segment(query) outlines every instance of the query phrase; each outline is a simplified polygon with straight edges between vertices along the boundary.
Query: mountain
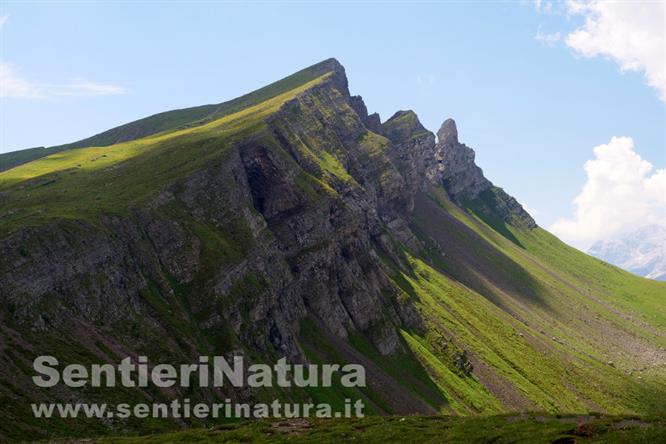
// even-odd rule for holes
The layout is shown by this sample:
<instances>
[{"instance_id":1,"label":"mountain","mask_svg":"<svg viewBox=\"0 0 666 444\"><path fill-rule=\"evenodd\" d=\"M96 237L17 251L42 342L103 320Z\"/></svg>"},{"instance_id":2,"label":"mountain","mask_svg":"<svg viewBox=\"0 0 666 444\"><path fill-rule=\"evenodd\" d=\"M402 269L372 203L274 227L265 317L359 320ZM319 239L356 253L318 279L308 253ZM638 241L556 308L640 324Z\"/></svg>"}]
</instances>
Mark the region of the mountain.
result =
<instances>
[{"instance_id":1,"label":"mountain","mask_svg":"<svg viewBox=\"0 0 666 444\"><path fill-rule=\"evenodd\" d=\"M657 280L666 281L666 228L658 225L649 225L615 240L597 242L588 251L591 255L638 275Z\"/></svg>"},{"instance_id":2,"label":"mountain","mask_svg":"<svg viewBox=\"0 0 666 444\"><path fill-rule=\"evenodd\" d=\"M369 112L361 97L350 95L345 69L331 58L237 101L233 107L200 121L176 111L177 118L138 121L108 132L112 137L64 150L0 172L0 397L4 419L0 424L0 439L142 433L210 423L161 419L34 419L30 402L167 402L175 397L208 402L282 399L343 404L345 398L363 399L370 414L415 414L488 415L522 411L648 415L666 413L666 284L632 275L569 247L538 226L515 199L487 179L475 163L473 150L460 142L456 122L447 118L436 135L423 127L414 111L399 111L384 122ZM61 364L119 363L126 356L147 356L151 363L193 363L200 355L245 356L249 363L274 363L283 356L293 363L360 363L366 368L368 388L298 388L100 388L96 387L39 389L32 382L32 361L39 355L55 355Z\"/></svg>"}]
</instances>

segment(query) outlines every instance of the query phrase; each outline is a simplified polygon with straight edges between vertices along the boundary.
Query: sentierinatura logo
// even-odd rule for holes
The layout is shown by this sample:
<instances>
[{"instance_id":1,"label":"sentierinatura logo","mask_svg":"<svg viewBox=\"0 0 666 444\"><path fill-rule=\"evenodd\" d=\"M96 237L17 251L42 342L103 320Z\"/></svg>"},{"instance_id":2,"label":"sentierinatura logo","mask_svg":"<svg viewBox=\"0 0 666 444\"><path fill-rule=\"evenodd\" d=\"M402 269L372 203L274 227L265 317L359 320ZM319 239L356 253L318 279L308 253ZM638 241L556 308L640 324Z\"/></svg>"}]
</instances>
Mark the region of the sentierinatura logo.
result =
<instances>
[{"instance_id":1,"label":"sentierinatura logo","mask_svg":"<svg viewBox=\"0 0 666 444\"><path fill-rule=\"evenodd\" d=\"M130 357L123 358L118 364L93 364L86 366L79 364L61 365L56 357L48 355L36 357L32 364L36 374L32 379L37 386L47 388L62 384L74 388L87 386L94 387L147 387L152 385L162 388L175 386L188 387L195 384L201 387L222 387L229 383L235 387L332 387L335 381L344 387L353 388L366 386L365 368L359 364L288 364L286 358L281 358L273 365L258 363L245 366L244 356L234 356L231 364L225 357L215 356L211 359L207 356L200 356L197 363L175 365L167 363L151 364L146 356L140 356L135 360Z\"/></svg>"}]
</instances>

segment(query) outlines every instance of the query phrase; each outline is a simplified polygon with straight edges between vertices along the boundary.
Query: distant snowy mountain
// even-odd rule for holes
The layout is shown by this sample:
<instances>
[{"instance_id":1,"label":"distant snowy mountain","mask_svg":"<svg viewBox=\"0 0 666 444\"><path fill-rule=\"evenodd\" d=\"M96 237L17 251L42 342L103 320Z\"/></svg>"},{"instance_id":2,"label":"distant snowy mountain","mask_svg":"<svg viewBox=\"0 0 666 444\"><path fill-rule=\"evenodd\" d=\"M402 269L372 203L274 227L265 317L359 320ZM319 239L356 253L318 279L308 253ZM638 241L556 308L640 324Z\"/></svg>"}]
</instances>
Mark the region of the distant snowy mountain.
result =
<instances>
[{"instance_id":1,"label":"distant snowy mountain","mask_svg":"<svg viewBox=\"0 0 666 444\"><path fill-rule=\"evenodd\" d=\"M666 281L666 228L658 225L650 225L615 240L597 242L589 249L588 253L605 261L620 267L635 274L652 279Z\"/></svg>"}]
</instances>

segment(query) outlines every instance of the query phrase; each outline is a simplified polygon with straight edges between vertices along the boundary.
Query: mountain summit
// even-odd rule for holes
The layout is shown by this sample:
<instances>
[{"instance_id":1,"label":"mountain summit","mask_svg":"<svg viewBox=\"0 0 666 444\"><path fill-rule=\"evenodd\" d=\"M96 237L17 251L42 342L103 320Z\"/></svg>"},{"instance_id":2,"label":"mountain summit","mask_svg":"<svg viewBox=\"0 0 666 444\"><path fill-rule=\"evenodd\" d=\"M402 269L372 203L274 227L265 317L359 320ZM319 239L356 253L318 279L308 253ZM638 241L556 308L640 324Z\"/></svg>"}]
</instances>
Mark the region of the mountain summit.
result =
<instances>
[{"instance_id":1,"label":"mountain summit","mask_svg":"<svg viewBox=\"0 0 666 444\"><path fill-rule=\"evenodd\" d=\"M163 112L126 124L113 128L82 140L63 145L46 148L42 147L0 154L0 171L53 154L71 149L94 146L101 147L134 140L159 133L199 126L271 99L311 80L329 72L346 83L345 69L335 58L329 58L255 91L223 103L206 105Z\"/></svg>"},{"instance_id":2,"label":"mountain summit","mask_svg":"<svg viewBox=\"0 0 666 444\"><path fill-rule=\"evenodd\" d=\"M0 424L0 438L36 439L57 433L71 435L142 431L139 424L117 420L95 423L52 418L46 423L31 421L30 403L46 396L31 383L33 359L40 355L56 355L61 363L116 363L125 356L147 356L150 362L195 363L200 355L245 356L247 363L273 363L284 356L291 363L358 363L366 368L368 387L258 389L105 389L57 387L56 397L89 402L165 401L182 396L197 401L286 399L343 405L345 398L363 399L369 414L435 414L474 415L515 411L663 413L666 394L666 325L665 284L636 277L572 249L536 225L517 201L484 177L471 149L460 142L455 122L446 120L435 138L412 111L399 111L385 121L368 111L362 97L350 95L344 68L332 58L249 94L221 104L171 111L133 122L70 145L28 153L16 152L0 174L0 280L1 408L8 419ZM164 418L155 428L181 426Z\"/></svg>"}]
</instances>

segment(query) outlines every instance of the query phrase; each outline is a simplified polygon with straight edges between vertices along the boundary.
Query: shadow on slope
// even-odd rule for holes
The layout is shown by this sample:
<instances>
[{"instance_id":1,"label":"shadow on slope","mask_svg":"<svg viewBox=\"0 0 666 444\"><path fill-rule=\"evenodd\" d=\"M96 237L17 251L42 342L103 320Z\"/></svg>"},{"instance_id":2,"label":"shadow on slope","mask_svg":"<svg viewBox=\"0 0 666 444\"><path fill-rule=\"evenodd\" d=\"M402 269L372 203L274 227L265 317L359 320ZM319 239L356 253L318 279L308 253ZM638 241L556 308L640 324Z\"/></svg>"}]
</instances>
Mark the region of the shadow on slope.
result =
<instances>
[{"instance_id":1,"label":"shadow on slope","mask_svg":"<svg viewBox=\"0 0 666 444\"><path fill-rule=\"evenodd\" d=\"M441 411L448 403L447 399L442 395L437 385L412 353L408 351L392 356L382 356L361 333L352 333L348 342L330 333L322 323L313 318L301 322L301 344L309 360L313 363L336 363L342 365L349 363L358 363L364 367L368 386L361 390L364 399L371 412L383 414L432 414ZM323 389L311 394L316 401L331 402L330 396L336 396L335 389ZM350 389L340 387L338 396L354 397L358 398L359 393L349 393ZM319 399L323 395L330 399ZM403 349L409 350L408 346Z\"/></svg>"},{"instance_id":2,"label":"shadow on slope","mask_svg":"<svg viewBox=\"0 0 666 444\"><path fill-rule=\"evenodd\" d=\"M497 232L518 246L524 248L520 241L514 235L509 229L506 222L497 214L497 197L490 188L480 193L476 199L464 202L464 206Z\"/></svg>"},{"instance_id":3,"label":"shadow on slope","mask_svg":"<svg viewBox=\"0 0 666 444\"><path fill-rule=\"evenodd\" d=\"M506 309L493 286L507 293L516 295L526 302L533 303L546 307L549 303L544 299L541 285L524 268L484 239L470 228L449 213L434 198L423 193L418 193L415 199L415 208L412 219L412 225L415 231L430 248L429 257L440 270L478 292L501 308ZM507 237L500 229L498 233ZM521 245L516 238L515 244Z\"/></svg>"}]
</instances>

